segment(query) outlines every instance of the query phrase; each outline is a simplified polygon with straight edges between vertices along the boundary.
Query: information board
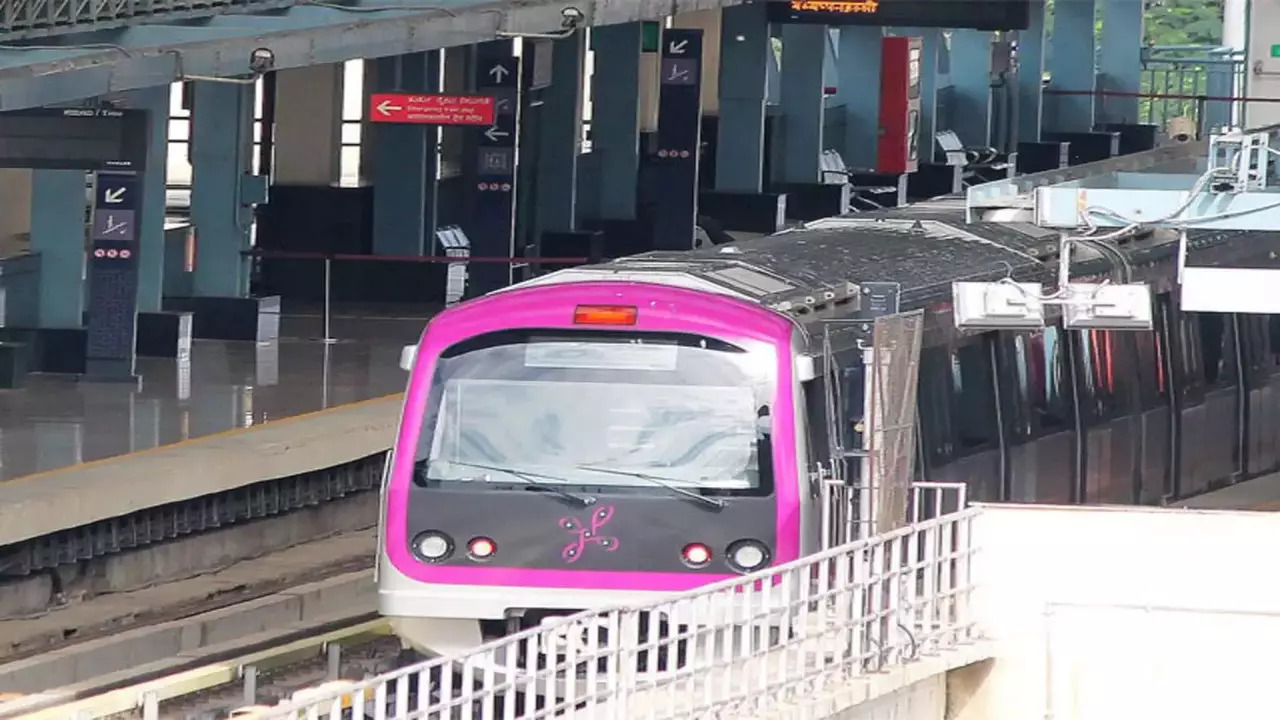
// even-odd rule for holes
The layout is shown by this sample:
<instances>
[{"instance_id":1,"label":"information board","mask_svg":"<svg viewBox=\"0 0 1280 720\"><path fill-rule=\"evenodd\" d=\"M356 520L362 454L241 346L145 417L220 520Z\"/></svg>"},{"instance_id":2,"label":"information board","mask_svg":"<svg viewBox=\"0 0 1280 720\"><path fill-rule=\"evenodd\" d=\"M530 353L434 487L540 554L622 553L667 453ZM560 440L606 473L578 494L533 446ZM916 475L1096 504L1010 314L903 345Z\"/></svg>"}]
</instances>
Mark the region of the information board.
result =
<instances>
[{"instance_id":1,"label":"information board","mask_svg":"<svg viewBox=\"0 0 1280 720\"><path fill-rule=\"evenodd\" d=\"M833 27L856 25L913 27L931 27L988 30L1019 30L1028 28L1030 20L1030 0L770 0L767 5L768 20L774 23L799 23L828 25Z\"/></svg>"},{"instance_id":2,"label":"information board","mask_svg":"<svg viewBox=\"0 0 1280 720\"><path fill-rule=\"evenodd\" d=\"M141 171L145 169L148 137L148 119L146 110L63 108L22 110L0 113L0 167L41 169L103 171Z\"/></svg>"},{"instance_id":3,"label":"information board","mask_svg":"<svg viewBox=\"0 0 1280 720\"><path fill-rule=\"evenodd\" d=\"M370 95L368 117L371 122L389 123L476 126L493 126L495 115L495 101L493 97L485 96L430 94L375 93Z\"/></svg>"},{"instance_id":4,"label":"information board","mask_svg":"<svg viewBox=\"0 0 1280 720\"><path fill-rule=\"evenodd\" d=\"M96 176L95 201L92 216L88 282L90 299L87 333L87 370L89 375L102 378L117 377L124 379L132 378L135 363L136 303L138 280L138 231L141 185L140 177L133 174L103 172Z\"/></svg>"}]
</instances>

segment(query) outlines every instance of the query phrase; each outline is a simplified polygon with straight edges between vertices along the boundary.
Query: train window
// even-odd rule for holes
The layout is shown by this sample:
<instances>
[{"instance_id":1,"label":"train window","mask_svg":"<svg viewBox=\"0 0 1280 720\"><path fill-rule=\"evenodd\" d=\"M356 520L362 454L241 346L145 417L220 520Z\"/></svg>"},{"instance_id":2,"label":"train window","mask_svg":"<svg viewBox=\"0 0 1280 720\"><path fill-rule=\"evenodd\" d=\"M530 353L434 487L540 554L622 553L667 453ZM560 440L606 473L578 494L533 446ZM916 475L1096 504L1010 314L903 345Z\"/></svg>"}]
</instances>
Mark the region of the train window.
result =
<instances>
[{"instance_id":1,"label":"train window","mask_svg":"<svg viewBox=\"0 0 1280 720\"><path fill-rule=\"evenodd\" d=\"M1234 385L1238 379L1235 352L1234 327L1229 315L1220 313L1188 313L1195 323L1200 347L1200 370L1205 386L1210 388Z\"/></svg>"},{"instance_id":2,"label":"train window","mask_svg":"<svg viewBox=\"0 0 1280 720\"><path fill-rule=\"evenodd\" d=\"M1268 326L1268 335L1271 360L1273 364L1280 365L1280 316L1271 315L1267 318Z\"/></svg>"},{"instance_id":3,"label":"train window","mask_svg":"<svg viewBox=\"0 0 1280 720\"><path fill-rule=\"evenodd\" d=\"M1195 396L1203 392L1204 376L1201 370L1201 349L1199 324L1192 313L1176 311L1170 327L1176 332L1177 350L1174 355L1177 372L1176 378L1181 386L1181 394L1185 396Z\"/></svg>"},{"instance_id":4,"label":"train window","mask_svg":"<svg viewBox=\"0 0 1280 720\"><path fill-rule=\"evenodd\" d=\"M1063 337L1061 328L1051 326L1027 336L1028 376L1035 423L1043 432L1055 432L1069 426L1073 419L1071 395L1064 348L1061 341Z\"/></svg>"},{"instance_id":5,"label":"train window","mask_svg":"<svg viewBox=\"0 0 1280 720\"><path fill-rule=\"evenodd\" d=\"M921 444L930 463L945 462L952 452L952 439L949 404L951 396L950 369L945 352L940 348L922 348L920 359L918 391L919 425L921 436Z\"/></svg>"},{"instance_id":6,"label":"train window","mask_svg":"<svg viewBox=\"0 0 1280 720\"><path fill-rule=\"evenodd\" d=\"M1030 354L1027 335L1019 334L1010 336L1000 333L1004 362L1011 366L1010 371L1004 371L1001 375L1002 390L1009 401L1001 407L1007 414L1006 424L1018 438L1030 435L1032 425L1030 415L1031 400Z\"/></svg>"},{"instance_id":7,"label":"train window","mask_svg":"<svg viewBox=\"0 0 1280 720\"><path fill-rule=\"evenodd\" d=\"M1241 314L1236 317L1240 329L1245 360L1244 366L1251 371L1261 371L1266 372L1273 365L1270 348L1269 335L1267 323L1268 317L1255 314Z\"/></svg>"},{"instance_id":8,"label":"train window","mask_svg":"<svg viewBox=\"0 0 1280 720\"><path fill-rule=\"evenodd\" d=\"M808 458L810 467L819 464L825 464L830 458L830 451L825 389L826 378L820 376L803 385L803 401L805 405L805 416L808 420L808 439L809 443Z\"/></svg>"},{"instance_id":9,"label":"train window","mask_svg":"<svg viewBox=\"0 0 1280 720\"><path fill-rule=\"evenodd\" d=\"M1139 388L1140 397L1143 409L1148 409L1166 404L1168 396L1163 361L1162 341L1158 332L1132 332L1133 342L1135 343L1137 368L1134 374Z\"/></svg>"},{"instance_id":10,"label":"train window","mask_svg":"<svg viewBox=\"0 0 1280 720\"><path fill-rule=\"evenodd\" d=\"M999 435L991 361L987 346L981 342L973 342L956 348L951 355L951 367L953 395L951 405L953 424L961 448L977 448L997 442Z\"/></svg>"}]
</instances>

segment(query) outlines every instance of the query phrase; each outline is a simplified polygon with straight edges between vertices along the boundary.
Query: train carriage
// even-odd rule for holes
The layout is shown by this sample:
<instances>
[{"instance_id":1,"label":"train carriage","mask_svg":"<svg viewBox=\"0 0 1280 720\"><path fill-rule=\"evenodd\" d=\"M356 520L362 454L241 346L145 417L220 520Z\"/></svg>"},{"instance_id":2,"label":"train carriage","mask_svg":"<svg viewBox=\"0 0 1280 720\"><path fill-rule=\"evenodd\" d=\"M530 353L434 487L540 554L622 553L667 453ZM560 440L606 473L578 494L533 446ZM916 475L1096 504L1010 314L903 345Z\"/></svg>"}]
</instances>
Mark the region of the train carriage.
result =
<instances>
[{"instance_id":1,"label":"train carriage","mask_svg":"<svg viewBox=\"0 0 1280 720\"><path fill-rule=\"evenodd\" d=\"M918 362L916 476L923 479L967 483L975 500L1154 504L1278 468L1276 327L1267 316L1199 315L1177 310L1177 239L1158 231L1119 244L1082 247L1072 268L1076 277L1149 283L1157 306L1154 331L1064 331L1055 319L1040 332L959 332L949 312L952 282L1010 279L1052 283L1058 259L1058 234L1026 223L964 223L962 200L945 199L884 212L818 221L796 231L687 252L658 252L551 273L447 310L433 319L405 362L411 373L399 435L387 469L378 573L381 609L413 647L432 653L454 652L557 615L688 589L804 556L831 540L821 521L832 496L814 491L823 473L864 442L870 390L867 321L887 312L921 311L924 326ZM1268 233L1195 233L1190 243L1198 263L1268 262L1280 243ZM857 485L857 462L845 479Z\"/></svg>"}]
</instances>

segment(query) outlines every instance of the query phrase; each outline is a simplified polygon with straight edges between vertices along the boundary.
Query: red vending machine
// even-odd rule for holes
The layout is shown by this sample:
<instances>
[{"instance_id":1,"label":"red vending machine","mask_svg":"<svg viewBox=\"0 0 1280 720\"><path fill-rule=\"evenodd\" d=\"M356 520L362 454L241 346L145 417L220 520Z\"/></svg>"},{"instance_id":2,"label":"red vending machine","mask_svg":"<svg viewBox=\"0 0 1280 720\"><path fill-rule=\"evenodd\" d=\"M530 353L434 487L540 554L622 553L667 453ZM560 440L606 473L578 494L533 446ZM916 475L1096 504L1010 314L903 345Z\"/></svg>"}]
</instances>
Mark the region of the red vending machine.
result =
<instances>
[{"instance_id":1,"label":"red vending machine","mask_svg":"<svg viewBox=\"0 0 1280 720\"><path fill-rule=\"evenodd\" d=\"M881 173L898 174L914 172L918 165L921 140L918 136L920 107L920 92L922 41L920 37L891 37L882 38L879 119L879 132L877 152L877 171Z\"/></svg>"}]
</instances>

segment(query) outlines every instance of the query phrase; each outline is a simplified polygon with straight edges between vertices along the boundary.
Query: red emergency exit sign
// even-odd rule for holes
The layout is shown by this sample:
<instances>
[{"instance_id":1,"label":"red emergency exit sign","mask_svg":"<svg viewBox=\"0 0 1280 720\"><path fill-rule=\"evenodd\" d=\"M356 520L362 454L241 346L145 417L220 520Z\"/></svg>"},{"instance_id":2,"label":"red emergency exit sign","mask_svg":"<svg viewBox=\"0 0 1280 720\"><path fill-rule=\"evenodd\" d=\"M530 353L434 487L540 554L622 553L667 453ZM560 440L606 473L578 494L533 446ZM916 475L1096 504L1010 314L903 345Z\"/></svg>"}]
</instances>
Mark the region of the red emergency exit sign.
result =
<instances>
[{"instance_id":1,"label":"red emergency exit sign","mask_svg":"<svg viewBox=\"0 0 1280 720\"><path fill-rule=\"evenodd\" d=\"M371 94L368 115L371 122L446 125L470 125L491 126L495 124L495 97L489 96L427 94L405 94L377 93Z\"/></svg>"}]
</instances>

